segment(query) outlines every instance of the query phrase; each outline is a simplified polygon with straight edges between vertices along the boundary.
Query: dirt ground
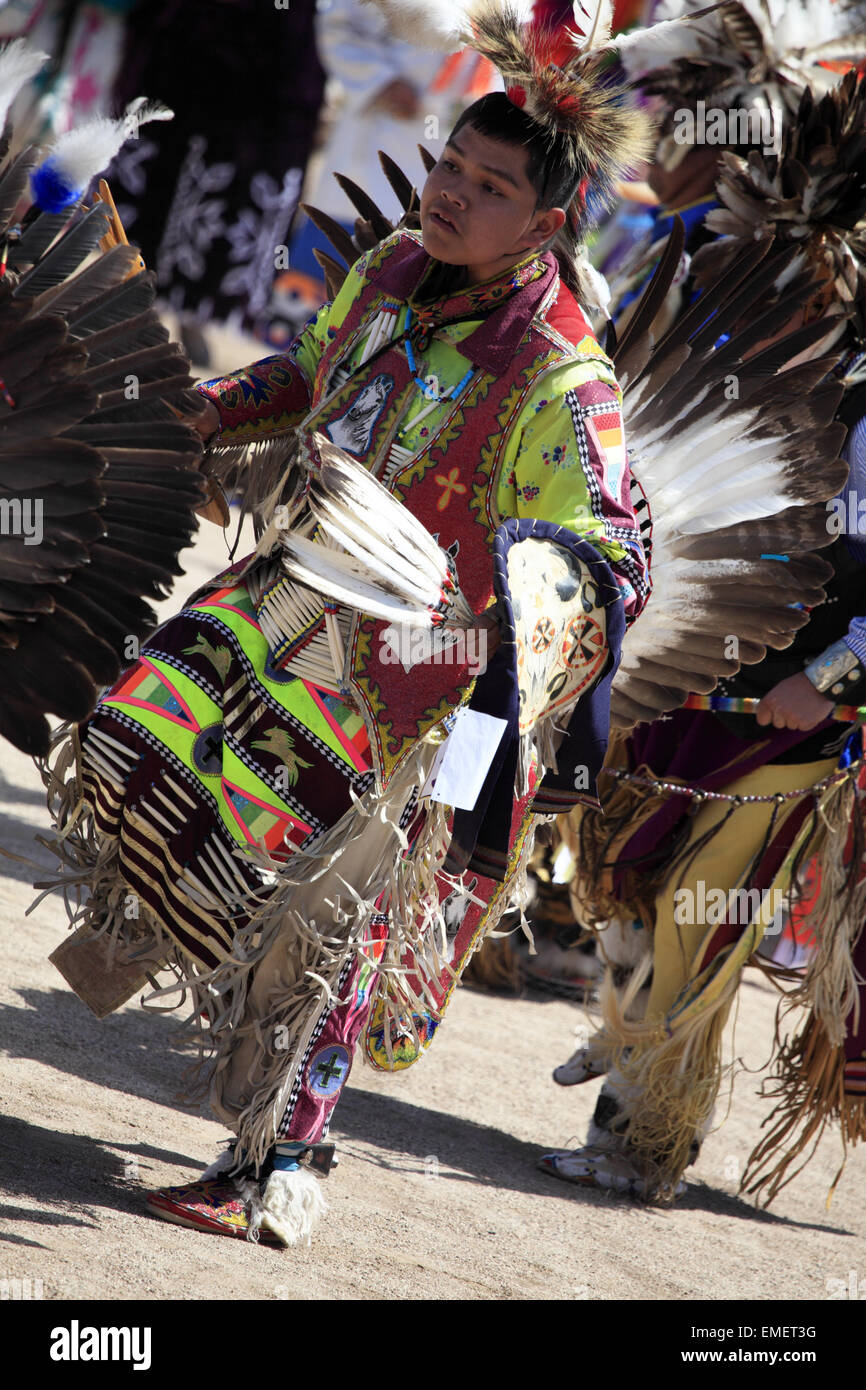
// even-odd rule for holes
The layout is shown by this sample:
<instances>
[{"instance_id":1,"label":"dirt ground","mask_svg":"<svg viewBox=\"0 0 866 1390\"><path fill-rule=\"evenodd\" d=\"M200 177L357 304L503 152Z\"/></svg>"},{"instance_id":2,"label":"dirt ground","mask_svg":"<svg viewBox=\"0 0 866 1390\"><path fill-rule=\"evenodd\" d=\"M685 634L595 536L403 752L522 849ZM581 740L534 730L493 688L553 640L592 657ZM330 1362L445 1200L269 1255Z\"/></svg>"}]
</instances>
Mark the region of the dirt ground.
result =
<instances>
[{"instance_id":1,"label":"dirt ground","mask_svg":"<svg viewBox=\"0 0 866 1390\"><path fill-rule=\"evenodd\" d=\"M342 1160L326 1185L331 1208L309 1250L277 1251L185 1230L148 1217L141 1201L145 1188L188 1181L212 1160L225 1133L221 1125L175 1101L192 1054L174 1042L175 1020L128 1005L102 1023L93 1018L46 959L67 929L62 901L50 896L27 918L32 874L24 865L0 861L2 1108L0 1123L0 1281L29 1278L45 1299L625 1299L823 1300L839 1280L866 1288L866 1151L853 1152L829 1213L824 1200L841 1158L838 1136L827 1137L806 1170L765 1213L735 1196L738 1179L770 1104L755 1095L771 1044L775 994L759 977L746 980L729 1046L748 1070L737 1077L729 1113L724 1096L713 1131L675 1209L659 1210L561 1183L535 1169L541 1151L582 1142L600 1083L564 1090L550 1080L551 1069L569 1055L586 1016L578 1006L535 995L516 1000L459 990L429 1056L406 1074L388 1078L357 1064L332 1126ZM34 854L33 833L47 826L39 780L28 760L3 744L0 748L0 841L15 854ZM210 526L186 560L188 572L165 611L223 563L225 545Z\"/></svg>"}]
</instances>

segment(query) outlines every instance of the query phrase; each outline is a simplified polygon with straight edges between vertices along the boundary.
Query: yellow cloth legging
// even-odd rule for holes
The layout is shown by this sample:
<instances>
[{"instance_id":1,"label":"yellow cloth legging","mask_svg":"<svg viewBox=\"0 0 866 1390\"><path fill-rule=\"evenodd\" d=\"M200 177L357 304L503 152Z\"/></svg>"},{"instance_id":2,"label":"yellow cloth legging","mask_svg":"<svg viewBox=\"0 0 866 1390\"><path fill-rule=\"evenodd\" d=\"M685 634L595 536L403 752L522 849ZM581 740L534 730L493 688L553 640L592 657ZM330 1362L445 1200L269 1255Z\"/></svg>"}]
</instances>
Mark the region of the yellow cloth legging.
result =
<instances>
[{"instance_id":1,"label":"yellow cloth legging","mask_svg":"<svg viewBox=\"0 0 866 1390\"><path fill-rule=\"evenodd\" d=\"M718 927L703 921L678 923L675 918L677 888L687 888L698 897L698 885L703 880L706 895L716 888L726 893L743 885L744 877L767 832L774 808L774 803L753 803L736 808L726 824L693 859L684 872L681 865L666 880L657 896L653 954L653 977L645 1017L646 1021L665 1016L684 987L707 963L702 956ZM835 771L836 758L809 763L765 766L724 787L727 795L766 795L810 787ZM688 844L692 844L723 819L730 806L725 802L709 801L695 815ZM786 893L789 886L790 867L784 863L770 888ZM799 798L783 805L774 826L775 834L800 802ZM735 955L731 961L731 970L740 970L745 962ZM760 931L754 942L755 948L764 932ZM764 921L768 924L772 917L771 911Z\"/></svg>"}]
</instances>

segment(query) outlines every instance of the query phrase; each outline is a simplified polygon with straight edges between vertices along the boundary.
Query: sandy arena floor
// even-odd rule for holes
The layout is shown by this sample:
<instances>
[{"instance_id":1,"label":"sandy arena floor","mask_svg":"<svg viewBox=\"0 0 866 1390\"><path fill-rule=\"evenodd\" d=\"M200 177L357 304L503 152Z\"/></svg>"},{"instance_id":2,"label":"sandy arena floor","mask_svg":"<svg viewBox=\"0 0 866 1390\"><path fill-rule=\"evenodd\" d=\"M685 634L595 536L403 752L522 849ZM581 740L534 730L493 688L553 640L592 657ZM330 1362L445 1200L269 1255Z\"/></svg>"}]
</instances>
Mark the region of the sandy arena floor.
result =
<instances>
[{"instance_id":1,"label":"sandy arena floor","mask_svg":"<svg viewBox=\"0 0 866 1390\"><path fill-rule=\"evenodd\" d=\"M357 1064L332 1127L343 1159L327 1185L331 1209L310 1249L281 1252L184 1230L145 1215L142 1190L192 1179L213 1157L225 1131L211 1120L174 1102L192 1055L173 1045L174 1019L145 1014L133 1003L101 1023L92 1017L46 959L66 929L62 902L51 896L27 919L31 871L8 860L0 863L0 930L3 964L0 1006L4 1109L0 1125L0 1279L39 1279L45 1299L625 1299L825 1300L830 1280L866 1282L866 1151L853 1152L829 1213L824 1199L841 1157L837 1136L825 1139L815 1159L766 1214L735 1196L738 1177L770 1106L755 1095L770 1048L776 994L754 976L743 987L733 1043L751 1074L738 1076L729 1117L724 1102L683 1199L671 1210L654 1209L559 1183L534 1168L540 1151L583 1139L599 1083L564 1091L551 1083L550 1069L569 1055L584 1013L568 1003L535 997L513 1000L460 990L430 1056L404 1075L389 1079ZM13 854L34 854L33 833L47 825L39 779L28 760L2 744L0 761L0 840ZM188 572L165 611L224 563L225 543L209 525L186 561Z\"/></svg>"}]
</instances>

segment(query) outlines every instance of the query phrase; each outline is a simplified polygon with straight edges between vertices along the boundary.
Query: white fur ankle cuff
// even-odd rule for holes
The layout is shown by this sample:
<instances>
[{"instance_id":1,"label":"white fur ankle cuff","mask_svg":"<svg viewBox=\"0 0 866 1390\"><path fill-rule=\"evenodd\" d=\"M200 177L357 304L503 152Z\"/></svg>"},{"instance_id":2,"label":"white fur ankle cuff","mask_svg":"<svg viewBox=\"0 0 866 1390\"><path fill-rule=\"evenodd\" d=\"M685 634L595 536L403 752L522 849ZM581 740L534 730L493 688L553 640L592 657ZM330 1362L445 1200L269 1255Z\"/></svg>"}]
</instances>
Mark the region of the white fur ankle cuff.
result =
<instances>
[{"instance_id":1,"label":"white fur ankle cuff","mask_svg":"<svg viewBox=\"0 0 866 1390\"><path fill-rule=\"evenodd\" d=\"M261 1208L251 1216L250 1225L251 1230L263 1227L274 1233L287 1247L303 1242L309 1247L313 1232L327 1208L321 1181L306 1170L300 1168L293 1171L275 1171L269 1176L262 1195Z\"/></svg>"}]
</instances>

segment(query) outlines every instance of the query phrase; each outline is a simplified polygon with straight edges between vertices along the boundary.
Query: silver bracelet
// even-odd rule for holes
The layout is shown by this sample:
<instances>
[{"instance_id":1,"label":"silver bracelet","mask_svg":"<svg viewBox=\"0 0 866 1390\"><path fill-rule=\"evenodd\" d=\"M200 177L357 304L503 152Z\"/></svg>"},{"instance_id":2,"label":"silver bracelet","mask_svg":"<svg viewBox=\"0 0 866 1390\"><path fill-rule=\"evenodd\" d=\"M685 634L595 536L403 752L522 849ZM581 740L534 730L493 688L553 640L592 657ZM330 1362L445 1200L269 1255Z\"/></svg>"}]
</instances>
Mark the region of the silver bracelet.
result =
<instances>
[{"instance_id":1,"label":"silver bracelet","mask_svg":"<svg viewBox=\"0 0 866 1390\"><path fill-rule=\"evenodd\" d=\"M849 684L864 679L866 672L854 652L842 638L827 648L823 653L804 668L804 673L818 691L836 696L843 694Z\"/></svg>"}]
</instances>

